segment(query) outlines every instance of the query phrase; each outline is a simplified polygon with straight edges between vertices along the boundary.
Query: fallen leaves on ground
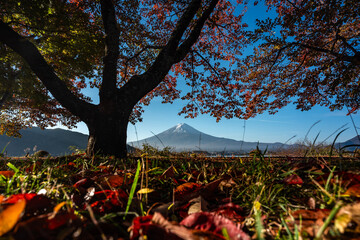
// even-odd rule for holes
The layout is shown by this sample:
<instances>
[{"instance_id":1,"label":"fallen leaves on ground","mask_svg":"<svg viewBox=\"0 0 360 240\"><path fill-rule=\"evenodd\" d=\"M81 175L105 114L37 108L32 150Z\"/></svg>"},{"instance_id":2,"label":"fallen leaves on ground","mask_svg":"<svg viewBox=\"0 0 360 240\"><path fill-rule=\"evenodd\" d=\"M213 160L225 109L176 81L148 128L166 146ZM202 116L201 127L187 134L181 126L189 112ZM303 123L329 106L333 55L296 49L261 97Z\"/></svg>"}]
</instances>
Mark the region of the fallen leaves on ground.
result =
<instances>
[{"instance_id":1,"label":"fallen leaves on ground","mask_svg":"<svg viewBox=\"0 0 360 240\"><path fill-rule=\"evenodd\" d=\"M17 202L9 206L2 210L0 214L0 236L1 236L9 231L13 228L20 218L25 208L26 204L26 200L20 198Z\"/></svg>"},{"instance_id":2,"label":"fallen leaves on ground","mask_svg":"<svg viewBox=\"0 0 360 240\"><path fill-rule=\"evenodd\" d=\"M287 177L283 180L285 184L291 185L295 185L299 184L300 185L304 183L303 181L298 175L294 174L292 175L291 175Z\"/></svg>"},{"instance_id":3,"label":"fallen leaves on ground","mask_svg":"<svg viewBox=\"0 0 360 240\"><path fill-rule=\"evenodd\" d=\"M266 234L266 239L272 239L278 236L287 237L298 230L303 239L314 238L330 215L333 205L340 199L345 202L324 231L324 236L334 232L336 237L348 235L355 236L360 235L360 209L358 201L360 196L359 174L344 171L330 172L329 168L318 164L311 167L304 164L290 165L290 170L279 164L276 170L273 164L263 165L255 161L253 169L264 167L260 172L252 172L250 168L229 167L228 163L221 167L207 163L201 167L180 167L170 163L162 167L152 166L150 171L141 168L140 178L131 201L129 197L136 170L134 163L125 169L118 169L115 164L104 164L91 169L73 159L69 164L65 162L51 168L59 174L53 179L48 174L52 171L43 171L40 164L31 163L31 166L25 166L14 176L14 172L7 170L1 171L3 183L10 184L11 179L18 180L12 187L24 193L0 195L0 235L15 239L53 239L57 238L88 239L100 239L104 237L115 239L163 239L167 240L190 239L252 239L258 237L256 219L262 219L262 234ZM28 184L26 180L30 175L42 177L37 188L26 191ZM280 194L284 192L288 193L286 202ZM286 214L279 215L279 209L286 209ZM1 185L2 190L11 185ZM51 184L44 186L47 179Z\"/></svg>"},{"instance_id":4,"label":"fallen leaves on ground","mask_svg":"<svg viewBox=\"0 0 360 240\"><path fill-rule=\"evenodd\" d=\"M4 176L6 178L10 178L16 173L14 171L8 170L6 171L0 171L0 175Z\"/></svg>"},{"instance_id":5,"label":"fallen leaves on ground","mask_svg":"<svg viewBox=\"0 0 360 240\"><path fill-rule=\"evenodd\" d=\"M335 221L335 228L339 230L341 233L356 234L360 234L360 203L358 202L356 203L344 206L340 209L336 216Z\"/></svg>"}]
</instances>

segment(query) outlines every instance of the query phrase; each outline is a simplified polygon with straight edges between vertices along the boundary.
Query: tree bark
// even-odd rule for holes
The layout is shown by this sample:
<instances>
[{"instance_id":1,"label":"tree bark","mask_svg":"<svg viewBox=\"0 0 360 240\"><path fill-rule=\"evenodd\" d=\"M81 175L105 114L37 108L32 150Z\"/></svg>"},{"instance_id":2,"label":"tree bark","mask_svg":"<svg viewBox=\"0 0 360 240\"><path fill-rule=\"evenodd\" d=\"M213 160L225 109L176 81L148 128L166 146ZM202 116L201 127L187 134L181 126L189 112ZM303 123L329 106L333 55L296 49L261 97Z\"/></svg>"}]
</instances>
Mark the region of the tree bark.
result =
<instances>
[{"instance_id":1,"label":"tree bark","mask_svg":"<svg viewBox=\"0 0 360 240\"><path fill-rule=\"evenodd\" d=\"M86 121L87 126L89 130L89 135L86 153L89 156L93 156L97 154L114 156L118 158L123 158L127 156L127 146L126 142L127 138L127 129L128 121L131 111L127 110L119 110L114 114L105 114L100 111L93 114L91 118Z\"/></svg>"},{"instance_id":2,"label":"tree bark","mask_svg":"<svg viewBox=\"0 0 360 240\"><path fill-rule=\"evenodd\" d=\"M122 158L127 156L126 142L128 121L134 105L161 83L174 64L183 60L199 37L202 28L217 4L219 0L211 0L203 15L198 18L194 26L186 38L184 36L202 5L202 0L192 0L179 20L167 43L161 50L151 66L143 74L134 76L124 85L120 89L116 87L117 79L117 62L119 55L119 31L117 26L114 2L110 0L100 0L101 12L104 24L106 49L104 59L103 77L100 89L100 105L95 105L80 99L69 90L66 85L56 74L53 68L48 64L35 45L17 33L6 23L0 20L0 42L8 46L24 58L33 71L60 104L87 124L89 131L89 138L86 152L90 157L95 154L112 155Z\"/></svg>"}]
</instances>

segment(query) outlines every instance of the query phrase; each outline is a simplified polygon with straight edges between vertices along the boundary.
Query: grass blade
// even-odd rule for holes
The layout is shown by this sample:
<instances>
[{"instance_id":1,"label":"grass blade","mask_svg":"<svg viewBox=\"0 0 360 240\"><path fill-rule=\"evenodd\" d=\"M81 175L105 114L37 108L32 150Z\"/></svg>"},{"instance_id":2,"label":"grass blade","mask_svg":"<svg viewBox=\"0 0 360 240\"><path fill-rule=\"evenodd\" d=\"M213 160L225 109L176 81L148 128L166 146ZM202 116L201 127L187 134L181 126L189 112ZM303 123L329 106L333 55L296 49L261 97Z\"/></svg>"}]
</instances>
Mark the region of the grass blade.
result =
<instances>
[{"instance_id":1,"label":"grass blade","mask_svg":"<svg viewBox=\"0 0 360 240\"><path fill-rule=\"evenodd\" d=\"M282 224L285 228L286 231L288 235L288 238L289 240L293 240L292 234L287 223L285 221L282 215L280 216Z\"/></svg>"},{"instance_id":2,"label":"grass blade","mask_svg":"<svg viewBox=\"0 0 360 240\"><path fill-rule=\"evenodd\" d=\"M342 205L342 203L340 200L334 207L327 218L324 223L321 227L317 233L315 237L315 240L323 239L321 237L325 230L331 222L332 220L340 209Z\"/></svg>"},{"instance_id":3,"label":"grass blade","mask_svg":"<svg viewBox=\"0 0 360 240\"><path fill-rule=\"evenodd\" d=\"M341 134L346 130L349 128L345 128L347 129L344 129L337 134L332 144L331 149L329 154L331 158L333 150L334 149L335 143L337 139L340 135Z\"/></svg>"},{"instance_id":4,"label":"grass blade","mask_svg":"<svg viewBox=\"0 0 360 240\"><path fill-rule=\"evenodd\" d=\"M19 169L12 164L13 163L8 162L7 165L8 167L12 169L15 173L19 172Z\"/></svg>"},{"instance_id":5,"label":"grass blade","mask_svg":"<svg viewBox=\"0 0 360 240\"><path fill-rule=\"evenodd\" d=\"M139 160L138 160L136 172L134 179L134 181L132 185L128 200L126 208L124 218L122 219L125 219L128 212L134 195L136 188L140 173L141 168L141 164Z\"/></svg>"},{"instance_id":6,"label":"grass blade","mask_svg":"<svg viewBox=\"0 0 360 240\"><path fill-rule=\"evenodd\" d=\"M305 136L304 141L306 143L308 135L313 127L322 121L320 120L317 121L313 124L311 126L307 132Z\"/></svg>"},{"instance_id":7,"label":"grass blade","mask_svg":"<svg viewBox=\"0 0 360 240\"><path fill-rule=\"evenodd\" d=\"M9 141L2 150L1 155L4 155L4 153L7 147L10 143L10 141Z\"/></svg>"}]
</instances>

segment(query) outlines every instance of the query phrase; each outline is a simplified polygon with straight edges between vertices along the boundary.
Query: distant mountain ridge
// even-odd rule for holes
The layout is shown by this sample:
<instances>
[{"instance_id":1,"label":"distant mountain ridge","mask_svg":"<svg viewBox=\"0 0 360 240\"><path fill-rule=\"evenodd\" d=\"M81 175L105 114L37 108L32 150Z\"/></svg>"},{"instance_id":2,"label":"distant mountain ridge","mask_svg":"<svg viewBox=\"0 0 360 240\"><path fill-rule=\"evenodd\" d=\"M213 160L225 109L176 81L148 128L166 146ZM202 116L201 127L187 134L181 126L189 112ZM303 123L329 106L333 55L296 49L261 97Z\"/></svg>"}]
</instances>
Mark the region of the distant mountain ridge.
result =
<instances>
[{"instance_id":1,"label":"distant mountain ridge","mask_svg":"<svg viewBox=\"0 0 360 240\"><path fill-rule=\"evenodd\" d=\"M172 147L174 150L179 152L184 151L197 151L220 152L248 152L253 149L256 149L257 145L261 150L269 149L267 150L273 150L289 146L281 143L269 143L247 142L239 141L231 139L212 136L201 132L195 129L187 124L182 123L177 125L154 136L134 142L130 142L129 145L136 147L141 146L144 144L148 144L154 147L161 149L164 147Z\"/></svg>"},{"instance_id":2,"label":"distant mountain ridge","mask_svg":"<svg viewBox=\"0 0 360 240\"><path fill-rule=\"evenodd\" d=\"M345 150L350 151L354 151L356 149L360 149L360 135L358 136L356 136L346 141L341 143L337 143L335 146L337 147L335 148L341 148L346 146L350 146L348 147L346 147Z\"/></svg>"},{"instance_id":3,"label":"distant mountain ridge","mask_svg":"<svg viewBox=\"0 0 360 240\"><path fill-rule=\"evenodd\" d=\"M257 146L262 150L276 150L280 148L285 148L293 146L280 143L270 143L244 142L231 139L212 136L201 132L186 124L179 124L152 137L138 141L127 143L131 146L136 147L142 146L144 142L160 149L167 146L171 147L176 151L197 151L220 152L230 153L231 152L242 153L239 151L248 152ZM36 145L35 151L40 150L46 150L53 156L59 156L73 153L73 151L70 147L85 150L87 145L88 135L68 130L60 129L48 129L42 130L36 127L21 130L22 138L11 138L4 135L0 135L0 153L4 147L6 156L23 156L27 153L32 154ZM349 145L360 145L360 141L358 136L343 142L335 144L336 148L340 148ZM351 151L360 147L354 146L345 149ZM129 145L127 150L132 151Z\"/></svg>"},{"instance_id":4,"label":"distant mountain ridge","mask_svg":"<svg viewBox=\"0 0 360 240\"><path fill-rule=\"evenodd\" d=\"M69 147L74 147L80 149L85 149L87 145L88 135L68 130L60 129L47 129L43 130L37 127L29 128L28 129L20 130L22 137L20 138L14 138L3 135L0 135L0 153L4 147L5 151L4 153L8 156L23 156L27 153L31 154L38 150L44 150L48 152L53 156L57 156L61 155L70 154L73 152Z\"/></svg>"}]
</instances>

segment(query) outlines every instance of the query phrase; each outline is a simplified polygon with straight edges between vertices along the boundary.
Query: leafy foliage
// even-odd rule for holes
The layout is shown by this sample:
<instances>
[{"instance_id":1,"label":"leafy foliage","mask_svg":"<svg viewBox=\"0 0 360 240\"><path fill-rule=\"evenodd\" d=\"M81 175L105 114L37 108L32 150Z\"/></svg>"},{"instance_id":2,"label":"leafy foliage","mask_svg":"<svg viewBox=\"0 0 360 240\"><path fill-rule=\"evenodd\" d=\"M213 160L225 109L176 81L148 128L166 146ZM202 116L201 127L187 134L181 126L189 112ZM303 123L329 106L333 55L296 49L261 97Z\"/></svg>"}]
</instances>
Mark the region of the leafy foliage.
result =
<instances>
[{"instance_id":1,"label":"leafy foliage","mask_svg":"<svg viewBox=\"0 0 360 240\"><path fill-rule=\"evenodd\" d=\"M96 20L73 4L60 1L19 1L5 1L0 4L0 19L38 47L42 55L58 75L75 94L81 98L86 99L79 91L86 86L85 79L97 77L99 68L99 59L103 52L101 34L99 27L95 24ZM20 128L35 124L40 127L53 126L58 122L70 127L74 126L80 120L64 108L56 101L22 58L5 45L0 45L0 66L1 80L0 84L1 110L1 134L14 135Z\"/></svg>"},{"instance_id":2,"label":"leafy foliage","mask_svg":"<svg viewBox=\"0 0 360 240\"><path fill-rule=\"evenodd\" d=\"M42 1L29 2L25 1L13 1L1 4L1 20L37 47L42 55L61 80L66 82L68 88L80 97L79 89L89 86L101 88L104 80L100 77L101 71L105 71L101 58L104 54L104 40L105 34L102 21L105 13L101 11L100 4L92 1L64 1L60 2ZM168 103L180 97L180 91L175 89L180 75L191 89L189 93L183 96L190 103L184 108L190 117L196 116L198 108L194 106L194 101L201 101L206 96L213 97L222 102L221 97L215 95L225 89L231 72L220 64L232 65L238 61L241 54L243 33L242 14L236 13L236 6L228 1L193 1L197 6L197 13L186 28L178 40L183 45L171 70L171 74L163 76L162 82L143 98L134 110L131 121L139 119L142 111L141 104L147 105L153 97L160 96ZM120 41L118 46L117 67L117 86L122 87L134 76L142 74L152 66L176 29L180 24L181 16L188 10L196 6L187 1L147 1L122 1L115 4L116 26ZM16 122L14 118L26 126L35 123L42 127L54 124L57 120L68 126L73 126L78 119L70 115L48 92L22 59L4 44L1 49L3 63L2 70L13 76L2 82L3 95L8 92L16 92L12 98L7 98L6 105L3 105L4 118ZM231 93L229 88L223 95ZM18 106L17 110L11 106Z\"/></svg>"},{"instance_id":3,"label":"leafy foliage","mask_svg":"<svg viewBox=\"0 0 360 240\"><path fill-rule=\"evenodd\" d=\"M358 83L360 74L360 15L360 1L347 0L343 1L299 1L265 0L270 10L276 10L277 16L276 18L257 21L257 29L249 33L249 41L259 41L259 46L254 48L254 53L239 63L239 76L242 82L246 84L247 111L246 116L250 117L267 110L273 113L293 100L299 110L308 110L317 104L329 107L332 110L348 107L350 112L359 110L360 90Z\"/></svg>"}]
</instances>

